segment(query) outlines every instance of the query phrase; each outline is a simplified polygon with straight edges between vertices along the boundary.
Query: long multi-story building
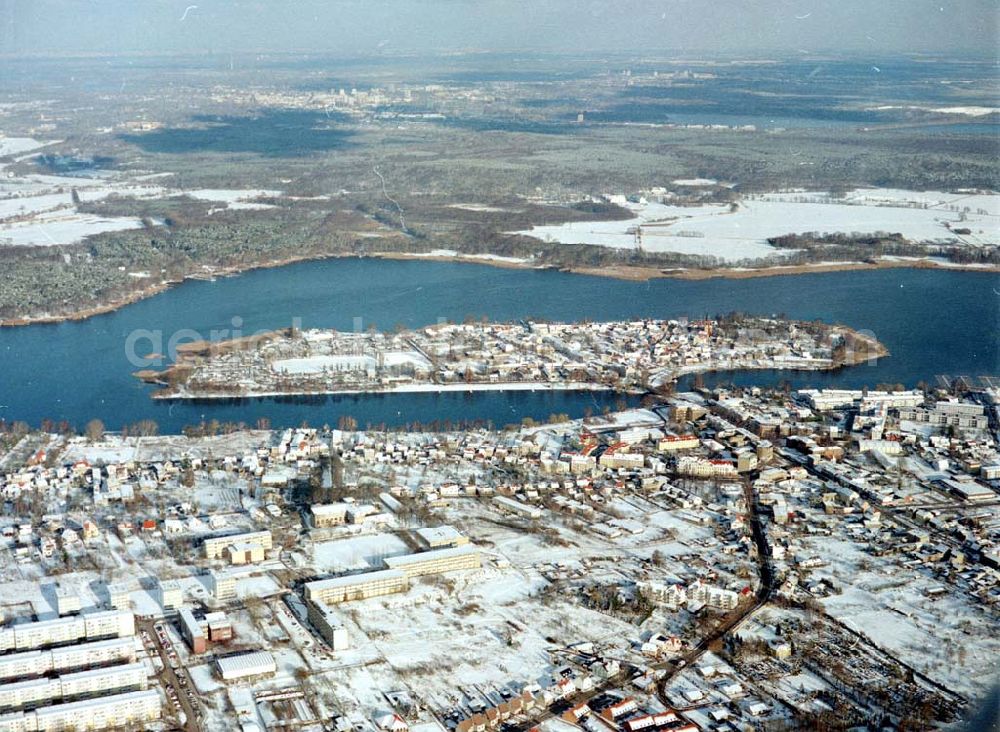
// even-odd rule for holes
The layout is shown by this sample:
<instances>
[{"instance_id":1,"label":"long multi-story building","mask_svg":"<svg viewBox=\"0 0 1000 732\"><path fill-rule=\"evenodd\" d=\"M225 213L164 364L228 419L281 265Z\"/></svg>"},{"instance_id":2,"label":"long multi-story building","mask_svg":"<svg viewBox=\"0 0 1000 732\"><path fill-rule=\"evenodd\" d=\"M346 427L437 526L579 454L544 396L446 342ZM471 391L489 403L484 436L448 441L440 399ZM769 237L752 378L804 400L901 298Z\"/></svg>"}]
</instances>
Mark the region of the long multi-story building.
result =
<instances>
[{"instance_id":1,"label":"long multi-story building","mask_svg":"<svg viewBox=\"0 0 1000 732\"><path fill-rule=\"evenodd\" d=\"M353 600L359 600L401 592L409 587L407 572L393 569L379 571L315 581L305 584L305 596L307 600L312 600L325 604L335 604Z\"/></svg>"},{"instance_id":2,"label":"long multi-story building","mask_svg":"<svg viewBox=\"0 0 1000 732\"><path fill-rule=\"evenodd\" d=\"M317 600L312 600L307 603L308 619L335 652L347 649L349 645L349 640L347 631L341 620L328 605Z\"/></svg>"},{"instance_id":3,"label":"long multi-story building","mask_svg":"<svg viewBox=\"0 0 1000 732\"><path fill-rule=\"evenodd\" d=\"M17 678L22 679L58 672L87 668L125 661L132 662L136 660L135 638L129 636L80 644L45 650L33 650L4 655L0 655L0 681Z\"/></svg>"},{"instance_id":4,"label":"long multi-story building","mask_svg":"<svg viewBox=\"0 0 1000 732\"><path fill-rule=\"evenodd\" d=\"M143 690L54 705L27 712L14 712L0 716L0 732L58 732L90 730L94 731L129 725L139 726L160 718L161 714L160 694L154 690Z\"/></svg>"},{"instance_id":5,"label":"long multi-story building","mask_svg":"<svg viewBox=\"0 0 1000 732\"><path fill-rule=\"evenodd\" d=\"M940 428L951 427L979 431L987 429L989 425L984 406L979 404L940 401L930 409L919 407L899 410L899 419L920 424L925 424Z\"/></svg>"},{"instance_id":6,"label":"long multi-story building","mask_svg":"<svg viewBox=\"0 0 1000 732\"><path fill-rule=\"evenodd\" d=\"M0 653L37 649L89 640L130 636L135 634L134 617L131 612L111 610L69 617L11 625L0 628Z\"/></svg>"},{"instance_id":7,"label":"long multi-story building","mask_svg":"<svg viewBox=\"0 0 1000 732\"><path fill-rule=\"evenodd\" d=\"M432 574L469 569L477 569L481 567L481 556L478 548L470 545L445 548L401 556L387 558L385 562L390 570L401 570L409 578Z\"/></svg>"},{"instance_id":8,"label":"long multi-story building","mask_svg":"<svg viewBox=\"0 0 1000 732\"><path fill-rule=\"evenodd\" d=\"M0 713L49 705L55 700L65 702L81 700L112 692L118 693L146 689L148 684L145 666L142 662L65 674L53 678L39 678L0 685Z\"/></svg>"},{"instance_id":9,"label":"long multi-story building","mask_svg":"<svg viewBox=\"0 0 1000 732\"><path fill-rule=\"evenodd\" d=\"M919 390L900 391L896 392L828 389L804 389L797 392L798 396L803 399L814 409L818 411L827 411L859 404L863 409L881 406L889 408L900 408L915 407L923 403L925 398L923 392Z\"/></svg>"},{"instance_id":10,"label":"long multi-story building","mask_svg":"<svg viewBox=\"0 0 1000 732\"><path fill-rule=\"evenodd\" d=\"M684 456L677 461L677 472L682 475L705 478L734 478L738 476L737 467L733 462L728 460L704 459L691 456Z\"/></svg>"},{"instance_id":11,"label":"long multi-story building","mask_svg":"<svg viewBox=\"0 0 1000 732\"><path fill-rule=\"evenodd\" d=\"M671 452L681 450L694 449L700 446L700 439L695 435L686 434L684 435L668 435L659 440L658 445L658 450L662 452Z\"/></svg>"},{"instance_id":12,"label":"long multi-story building","mask_svg":"<svg viewBox=\"0 0 1000 732\"><path fill-rule=\"evenodd\" d=\"M469 544L385 559L388 569L333 578L306 583L304 589L311 620L326 638L325 624L329 624L328 611L325 606L351 601L392 594L408 590L410 579L419 576L481 567L481 556L478 548Z\"/></svg>"},{"instance_id":13,"label":"long multi-story building","mask_svg":"<svg viewBox=\"0 0 1000 732\"><path fill-rule=\"evenodd\" d=\"M453 527L449 526L437 526L417 529L414 533L421 544L428 549L440 549L449 547L465 545L469 543L469 538Z\"/></svg>"},{"instance_id":14,"label":"long multi-story building","mask_svg":"<svg viewBox=\"0 0 1000 732\"><path fill-rule=\"evenodd\" d=\"M220 558L228 547L247 543L258 544L266 551L273 547L272 533L268 530L211 537L205 539L203 545L205 557L210 560Z\"/></svg>"},{"instance_id":15,"label":"long multi-story building","mask_svg":"<svg viewBox=\"0 0 1000 732\"><path fill-rule=\"evenodd\" d=\"M207 645L207 641L205 633L191 611L187 608L182 608L179 614L180 618L182 635L194 654L205 653Z\"/></svg>"}]
</instances>

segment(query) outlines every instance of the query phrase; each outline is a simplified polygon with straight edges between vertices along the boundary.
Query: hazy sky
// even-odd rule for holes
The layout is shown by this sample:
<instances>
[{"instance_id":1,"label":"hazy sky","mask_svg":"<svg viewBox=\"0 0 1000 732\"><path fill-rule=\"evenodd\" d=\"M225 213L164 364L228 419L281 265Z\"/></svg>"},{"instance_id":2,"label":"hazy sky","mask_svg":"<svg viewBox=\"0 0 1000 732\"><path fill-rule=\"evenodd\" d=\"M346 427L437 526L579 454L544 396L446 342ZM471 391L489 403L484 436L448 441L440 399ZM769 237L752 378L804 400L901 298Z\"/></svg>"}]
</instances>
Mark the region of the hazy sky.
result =
<instances>
[{"instance_id":1,"label":"hazy sky","mask_svg":"<svg viewBox=\"0 0 1000 732\"><path fill-rule=\"evenodd\" d=\"M747 51L841 51L880 55L902 52L942 52L996 56L1000 7L996 0L597 0L0 0L0 54L176 52L309 51L346 55L384 52L443 51L466 49L508 50L680 52L714 50L724 53Z\"/></svg>"}]
</instances>

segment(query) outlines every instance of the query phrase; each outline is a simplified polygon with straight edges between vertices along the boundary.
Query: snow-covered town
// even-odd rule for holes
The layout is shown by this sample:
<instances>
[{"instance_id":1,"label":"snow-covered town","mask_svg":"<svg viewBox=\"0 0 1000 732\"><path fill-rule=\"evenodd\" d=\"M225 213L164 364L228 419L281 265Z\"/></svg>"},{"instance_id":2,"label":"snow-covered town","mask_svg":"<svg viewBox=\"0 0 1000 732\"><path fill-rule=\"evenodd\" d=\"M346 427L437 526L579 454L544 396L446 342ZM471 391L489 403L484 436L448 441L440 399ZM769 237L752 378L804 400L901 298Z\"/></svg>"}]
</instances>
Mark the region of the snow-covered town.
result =
<instances>
[{"instance_id":1,"label":"snow-covered town","mask_svg":"<svg viewBox=\"0 0 1000 732\"><path fill-rule=\"evenodd\" d=\"M415 391L533 389L602 389L629 391L654 389L687 374L717 370L760 369L829 370L885 355L885 348L872 337L841 326L734 315L723 318L569 323L532 322L440 324L413 331L398 330L394 333L288 329L229 340L199 341L177 345L177 362L164 371L141 369L136 376L165 385L156 398L194 398L387 391Z\"/></svg>"},{"instance_id":2,"label":"snow-covered town","mask_svg":"<svg viewBox=\"0 0 1000 732\"><path fill-rule=\"evenodd\" d=\"M519 730L614 732L848 727L873 720L918 730L954 721L988 690L1000 657L1000 462L996 384L965 382L920 391L775 390L714 387L665 396L644 408L506 430L358 432L354 426L130 437L90 427L84 437L7 428L0 438L3 549L0 553L0 731L114 728L464 732Z\"/></svg>"}]
</instances>

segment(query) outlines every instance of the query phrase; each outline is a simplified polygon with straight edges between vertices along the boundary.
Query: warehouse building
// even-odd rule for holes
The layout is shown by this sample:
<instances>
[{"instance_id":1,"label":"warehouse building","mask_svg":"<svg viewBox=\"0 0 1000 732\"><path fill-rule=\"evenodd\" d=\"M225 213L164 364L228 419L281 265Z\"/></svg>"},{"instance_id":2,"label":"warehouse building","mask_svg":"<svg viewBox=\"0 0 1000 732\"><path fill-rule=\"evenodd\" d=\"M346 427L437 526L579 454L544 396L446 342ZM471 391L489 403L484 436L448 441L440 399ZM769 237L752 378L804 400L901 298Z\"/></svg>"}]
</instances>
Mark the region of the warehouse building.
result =
<instances>
[{"instance_id":1,"label":"warehouse building","mask_svg":"<svg viewBox=\"0 0 1000 732\"><path fill-rule=\"evenodd\" d=\"M540 508L526 504L514 499L503 496L497 496L492 500L498 505L504 509L513 513L516 513L531 519L537 519L542 517L544 511Z\"/></svg>"},{"instance_id":2,"label":"warehouse building","mask_svg":"<svg viewBox=\"0 0 1000 732\"><path fill-rule=\"evenodd\" d=\"M264 551L270 550L273 546L272 533L268 530L261 531L210 537L204 540L203 546L205 557L209 559L219 559L230 546L248 543L259 544Z\"/></svg>"},{"instance_id":3,"label":"warehouse building","mask_svg":"<svg viewBox=\"0 0 1000 732\"><path fill-rule=\"evenodd\" d=\"M223 680L227 681L273 675L277 670L275 659L271 654L263 651L255 651L217 659L216 663L219 674Z\"/></svg>"}]
</instances>

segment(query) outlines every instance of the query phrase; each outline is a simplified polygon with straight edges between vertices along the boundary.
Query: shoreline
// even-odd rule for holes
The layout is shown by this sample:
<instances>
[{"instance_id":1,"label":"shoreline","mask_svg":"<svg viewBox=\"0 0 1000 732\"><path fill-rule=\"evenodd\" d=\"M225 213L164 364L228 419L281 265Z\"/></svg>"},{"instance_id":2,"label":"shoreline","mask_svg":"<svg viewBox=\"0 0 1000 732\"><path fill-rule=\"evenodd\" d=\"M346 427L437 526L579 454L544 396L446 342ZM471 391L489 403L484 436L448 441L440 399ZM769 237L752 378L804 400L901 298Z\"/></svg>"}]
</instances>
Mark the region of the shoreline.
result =
<instances>
[{"instance_id":1,"label":"shoreline","mask_svg":"<svg viewBox=\"0 0 1000 732\"><path fill-rule=\"evenodd\" d=\"M1000 266L978 266L947 263L928 259L882 260L875 262L828 262L799 265L781 265L758 268L719 268L708 270L622 265L603 267L560 266L552 264L534 264L529 261L520 262L475 255L444 256L425 253L373 252L369 254L339 253L294 256L243 265L235 265L188 274L179 279L161 281L106 303L84 307L65 314L48 314L0 319L0 328L80 321L116 311L126 306L157 295L186 281L235 276L256 270L277 268L297 263L335 259L375 259L406 260L485 265L504 269L545 270L639 282L655 279L676 279L694 281L717 279L743 279L850 271L894 269L927 269L989 274L1000 274Z\"/></svg>"},{"instance_id":2,"label":"shoreline","mask_svg":"<svg viewBox=\"0 0 1000 732\"><path fill-rule=\"evenodd\" d=\"M426 393L550 391L597 391L636 395L646 393L638 390L615 390L605 385L582 382L510 382L494 384L490 383L434 384L408 384L385 389L342 389L302 392L262 391L244 394L232 394L210 393L200 394L152 393L149 398L164 401L208 401L299 397L332 396L383 395Z\"/></svg>"},{"instance_id":3,"label":"shoreline","mask_svg":"<svg viewBox=\"0 0 1000 732\"><path fill-rule=\"evenodd\" d=\"M631 388L617 389L600 383L582 382L486 382L445 384L425 383L404 384L388 388L327 389L312 391L277 391L265 389L241 394L211 392L199 393L186 393L168 392L164 389L151 393L152 400L188 402L277 398L308 398L320 396L364 396L428 393L553 391L601 391L636 396L654 392L667 383L674 383L684 377L704 373L776 370L794 372L823 373L858 365L872 358L881 358L889 355L888 349L879 342L864 338L865 342L875 348L873 353L839 362L819 361L813 364L804 361L791 364L784 362L755 365L723 366L713 363L686 367L657 374L645 388ZM169 369L162 372L138 373L132 374L145 383L164 385L165 382L150 377L167 373Z\"/></svg>"}]
</instances>

